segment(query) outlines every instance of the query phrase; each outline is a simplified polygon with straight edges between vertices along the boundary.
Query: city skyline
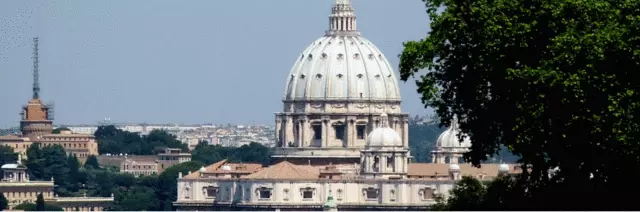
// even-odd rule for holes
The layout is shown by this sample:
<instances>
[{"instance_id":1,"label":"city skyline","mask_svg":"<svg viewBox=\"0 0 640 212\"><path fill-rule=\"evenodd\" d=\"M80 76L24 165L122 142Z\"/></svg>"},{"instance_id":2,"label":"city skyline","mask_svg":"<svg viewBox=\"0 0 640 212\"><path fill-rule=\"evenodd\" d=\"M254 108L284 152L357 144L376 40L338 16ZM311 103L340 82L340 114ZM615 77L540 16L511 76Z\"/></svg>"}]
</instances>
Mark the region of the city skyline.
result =
<instances>
[{"instance_id":1,"label":"city skyline","mask_svg":"<svg viewBox=\"0 0 640 212\"><path fill-rule=\"evenodd\" d=\"M39 36L41 41L40 60L42 99L56 103L54 125L95 124L109 116L113 122L138 123L156 123L273 124L273 112L282 110L283 85L299 53L314 38L322 36L327 27L327 17L332 0L310 1L275 0L267 1L191 1L187 4L160 0L152 4L124 1L109 5L104 1L10 1L0 3L0 35L7 38L0 41L0 89L4 90L0 96L4 100L0 107L0 127L12 127L18 124L20 106L26 103L31 95L31 37ZM422 1L402 1L392 5L383 0L355 0L354 5L358 7L359 26L363 34L379 46L397 72L398 57L404 41L420 39L426 34L429 26L423 23L427 18ZM402 109L412 115L427 114L419 100L414 81L399 84L403 100ZM292 8L305 8L298 10L284 10L282 5Z\"/></svg>"}]
</instances>

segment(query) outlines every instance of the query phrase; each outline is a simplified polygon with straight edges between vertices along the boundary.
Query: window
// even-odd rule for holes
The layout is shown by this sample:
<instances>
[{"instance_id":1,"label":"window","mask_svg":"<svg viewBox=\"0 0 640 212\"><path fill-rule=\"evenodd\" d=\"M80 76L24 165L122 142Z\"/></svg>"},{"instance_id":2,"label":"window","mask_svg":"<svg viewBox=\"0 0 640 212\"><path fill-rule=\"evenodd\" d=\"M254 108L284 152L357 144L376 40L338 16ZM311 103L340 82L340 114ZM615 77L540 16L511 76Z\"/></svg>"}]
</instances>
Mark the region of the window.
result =
<instances>
[{"instance_id":1,"label":"window","mask_svg":"<svg viewBox=\"0 0 640 212\"><path fill-rule=\"evenodd\" d=\"M335 129L336 139L344 140L345 125L338 125L334 126Z\"/></svg>"},{"instance_id":2,"label":"window","mask_svg":"<svg viewBox=\"0 0 640 212\"><path fill-rule=\"evenodd\" d=\"M304 190L302 195L303 197L303 199L312 199L313 197L313 191L311 190Z\"/></svg>"},{"instance_id":3,"label":"window","mask_svg":"<svg viewBox=\"0 0 640 212\"><path fill-rule=\"evenodd\" d=\"M380 158L376 156L374 159L373 168L374 172L379 172L380 170L379 164L380 162Z\"/></svg>"},{"instance_id":4,"label":"window","mask_svg":"<svg viewBox=\"0 0 640 212\"><path fill-rule=\"evenodd\" d=\"M378 189L372 188L366 188L364 194L365 192L365 195L366 199L371 200L377 200L378 198Z\"/></svg>"},{"instance_id":5,"label":"window","mask_svg":"<svg viewBox=\"0 0 640 212\"><path fill-rule=\"evenodd\" d=\"M308 188L304 188L300 189L303 201L304 200L312 200L314 197L314 193L315 189L314 188L306 187Z\"/></svg>"},{"instance_id":6,"label":"window","mask_svg":"<svg viewBox=\"0 0 640 212\"><path fill-rule=\"evenodd\" d=\"M419 196L421 196L423 200L433 200L435 196L435 192L434 189L430 188L423 188L425 189L421 189L419 193Z\"/></svg>"},{"instance_id":7,"label":"window","mask_svg":"<svg viewBox=\"0 0 640 212\"><path fill-rule=\"evenodd\" d=\"M320 125L313 125L314 137L314 139L318 140L322 139L322 126Z\"/></svg>"},{"instance_id":8,"label":"window","mask_svg":"<svg viewBox=\"0 0 640 212\"><path fill-rule=\"evenodd\" d=\"M208 198L216 198L218 193L219 189L218 187L214 187L210 186L211 187L206 187L205 189L207 199Z\"/></svg>"},{"instance_id":9,"label":"window","mask_svg":"<svg viewBox=\"0 0 640 212\"><path fill-rule=\"evenodd\" d=\"M270 199L271 197L271 189L266 188L263 188L259 189L259 198L262 199Z\"/></svg>"},{"instance_id":10,"label":"window","mask_svg":"<svg viewBox=\"0 0 640 212\"><path fill-rule=\"evenodd\" d=\"M365 132L366 126L364 125L358 125L357 128L357 138L360 139L365 139Z\"/></svg>"}]
</instances>

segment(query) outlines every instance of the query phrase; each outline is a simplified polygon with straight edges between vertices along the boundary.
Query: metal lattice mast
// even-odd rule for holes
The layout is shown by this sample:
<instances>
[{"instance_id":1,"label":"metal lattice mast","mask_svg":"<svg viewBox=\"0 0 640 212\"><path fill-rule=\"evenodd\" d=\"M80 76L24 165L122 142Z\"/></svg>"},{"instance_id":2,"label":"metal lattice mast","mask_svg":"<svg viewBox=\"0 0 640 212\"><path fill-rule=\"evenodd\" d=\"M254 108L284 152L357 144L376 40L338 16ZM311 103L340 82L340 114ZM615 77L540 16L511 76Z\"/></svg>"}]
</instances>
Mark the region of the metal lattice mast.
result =
<instances>
[{"instance_id":1,"label":"metal lattice mast","mask_svg":"<svg viewBox=\"0 0 640 212\"><path fill-rule=\"evenodd\" d=\"M38 52L38 37L34 37L33 40L34 44L33 49L33 93L33 99L39 99L40 86L39 85L39 64L38 57L39 59Z\"/></svg>"}]
</instances>

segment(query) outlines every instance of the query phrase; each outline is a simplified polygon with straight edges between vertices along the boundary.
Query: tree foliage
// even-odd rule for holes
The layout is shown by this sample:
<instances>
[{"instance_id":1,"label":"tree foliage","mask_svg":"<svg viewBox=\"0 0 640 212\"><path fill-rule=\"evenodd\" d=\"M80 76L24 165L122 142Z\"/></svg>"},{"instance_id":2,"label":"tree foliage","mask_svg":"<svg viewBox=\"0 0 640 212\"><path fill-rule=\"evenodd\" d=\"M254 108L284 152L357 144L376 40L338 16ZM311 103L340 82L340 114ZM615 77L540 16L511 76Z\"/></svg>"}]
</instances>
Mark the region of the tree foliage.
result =
<instances>
[{"instance_id":1,"label":"tree foliage","mask_svg":"<svg viewBox=\"0 0 640 212\"><path fill-rule=\"evenodd\" d=\"M53 178L56 186L57 184L56 191L60 196L67 196L71 194L67 193L71 190L77 191L77 187L78 183L74 177L71 177L70 172L77 173L75 170L70 170L69 162L70 160L64 150L60 145L53 145L40 148L40 144L36 143L30 146L27 150L27 161L26 165L28 169L31 178L35 180L42 180L47 181ZM71 168L77 169L79 165L78 163L77 166ZM75 159L77 164L77 160L74 156Z\"/></svg>"},{"instance_id":2,"label":"tree foliage","mask_svg":"<svg viewBox=\"0 0 640 212\"><path fill-rule=\"evenodd\" d=\"M3 210L8 209L8 201L6 197L5 197L3 193L0 193L0 210Z\"/></svg>"},{"instance_id":3,"label":"tree foliage","mask_svg":"<svg viewBox=\"0 0 640 212\"><path fill-rule=\"evenodd\" d=\"M86 162L85 160L84 168L91 169L100 169L100 165L96 156L94 155L89 155L87 158Z\"/></svg>"},{"instance_id":4,"label":"tree foliage","mask_svg":"<svg viewBox=\"0 0 640 212\"><path fill-rule=\"evenodd\" d=\"M632 168L639 162L640 114L640 87L636 80L640 74L640 36L640 0L559 0L553 1L531 0L480 0L476 1L424 0L431 20L431 30L425 40L406 42L400 58L401 79L406 80L421 70L428 69L416 80L424 105L434 108L443 125L449 126L454 116L459 117L461 131L470 136L473 144L472 150L464 158L476 165L496 153L504 146L520 157L523 164L531 169L525 169L520 182L529 186L522 195L529 199L524 204L531 208L546 208L571 210L607 208L614 205L618 208L634 209L639 207L626 200L626 194L637 190L640 186L635 180L640 174ZM560 169L555 178L550 178L548 170L555 167Z\"/></svg>"},{"instance_id":5,"label":"tree foliage","mask_svg":"<svg viewBox=\"0 0 640 212\"><path fill-rule=\"evenodd\" d=\"M201 141L192 152L192 161L200 161L206 164L211 164L227 158L230 162L250 162L259 163L266 165L271 163L271 149L259 143L253 142L247 145L243 145L240 147L227 147L219 145L208 145Z\"/></svg>"},{"instance_id":6,"label":"tree foliage","mask_svg":"<svg viewBox=\"0 0 640 212\"><path fill-rule=\"evenodd\" d=\"M172 211L172 202L177 201L177 180L179 173L186 175L190 172L199 170L202 167L206 165L199 161L190 161L175 165L166 169L160 174L158 178L158 182L156 190L156 195L158 199L158 205L157 210Z\"/></svg>"},{"instance_id":7,"label":"tree foliage","mask_svg":"<svg viewBox=\"0 0 640 212\"><path fill-rule=\"evenodd\" d=\"M508 176L500 176L491 181L480 182L477 178L466 176L457 182L454 188L450 190L448 198L438 197L437 203L430 209L436 211L491 211L514 210L527 210L521 205L512 205L513 203L518 202L522 195L523 191L518 189L515 178Z\"/></svg>"},{"instance_id":8,"label":"tree foliage","mask_svg":"<svg viewBox=\"0 0 640 212\"><path fill-rule=\"evenodd\" d=\"M37 196L36 202L36 206L35 210L38 211L46 211L45 202L43 196L42 192L41 194L40 192Z\"/></svg>"},{"instance_id":9,"label":"tree foliage","mask_svg":"<svg viewBox=\"0 0 640 212\"><path fill-rule=\"evenodd\" d=\"M152 130L147 136L142 136L139 134L121 130L112 125L105 126L99 126L94 134L98 142L98 148L100 153L104 154L108 153L113 154L120 154L149 155L156 154L158 149L162 149L166 147L173 148L179 148L185 151L188 151L188 146L180 141L176 139L176 137L162 130Z\"/></svg>"}]
</instances>

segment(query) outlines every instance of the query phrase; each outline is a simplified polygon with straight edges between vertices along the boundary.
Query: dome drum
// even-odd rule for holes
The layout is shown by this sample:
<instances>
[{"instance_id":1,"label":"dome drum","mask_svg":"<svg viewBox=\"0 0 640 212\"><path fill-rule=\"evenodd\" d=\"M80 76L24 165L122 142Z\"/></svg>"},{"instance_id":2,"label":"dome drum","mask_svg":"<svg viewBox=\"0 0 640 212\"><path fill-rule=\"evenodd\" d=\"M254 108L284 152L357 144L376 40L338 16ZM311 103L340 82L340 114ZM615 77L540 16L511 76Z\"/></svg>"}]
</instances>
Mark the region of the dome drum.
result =
<instances>
[{"instance_id":1,"label":"dome drum","mask_svg":"<svg viewBox=\"0 0 640 212\"><path fill-rule=\"evenodd\" d=\"M308 102L288 103L283 104L283 111L287 113L303 113L307 114L311 113L324 114L351 114L355 115L360 114L378 114L386 112L392 114L402 114L400 104L400 103L365 102L331 101L312 101Z\"/></svg>"}]
</instances>

